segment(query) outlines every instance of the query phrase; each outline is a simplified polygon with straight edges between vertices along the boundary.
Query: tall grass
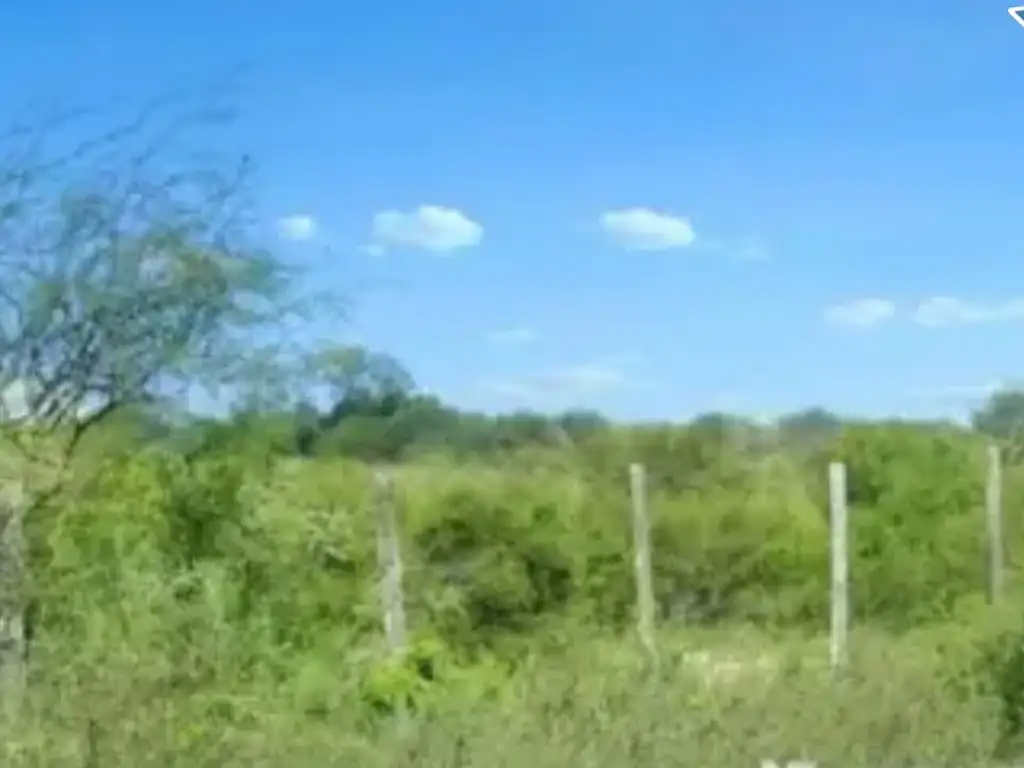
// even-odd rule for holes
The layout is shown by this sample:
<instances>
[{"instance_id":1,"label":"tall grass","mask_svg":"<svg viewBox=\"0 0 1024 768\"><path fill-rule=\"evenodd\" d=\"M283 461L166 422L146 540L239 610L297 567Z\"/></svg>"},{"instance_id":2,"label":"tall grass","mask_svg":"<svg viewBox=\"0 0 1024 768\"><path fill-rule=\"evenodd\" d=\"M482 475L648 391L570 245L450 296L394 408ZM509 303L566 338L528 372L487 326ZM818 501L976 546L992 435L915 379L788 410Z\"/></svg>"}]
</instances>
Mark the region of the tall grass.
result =
<instances>
[{"instance_id":1,"label":"tall grass","mask_svg":"<svg viewBox=\"0 0 1024 768\"><path fill-rule=\"evenodd\" d=\"M217 626L207 626L204 637L186 654L167 643L144 642L140 631L135 642L103 652L41 649L38 663L47 669L34 680L30 701L6 741L5 765L20 766L496 766L515 768L579 765L625 768L656 765L735 767L807 758L823 766L927 765L972 766L990 764L1000 737L1001 699L985 687L964 647L950 650L942 633L898 641L883 637L858 637L856 659L846 675L836 680L824 664L823 641L759 642L757 653L771 663L715 666L671 634L660 637L666 652L656 668L625 640L581 637L568 648L527 658L512 674L492 669L449 671L415 697L410 709L374 714L376 698L403 687L401 672L364 650L337 642L292 657L249 636L218 636ZM246 644L245 655L260 661L243 669L231 657L233 643Z\"/></svg>"}]
</instances>

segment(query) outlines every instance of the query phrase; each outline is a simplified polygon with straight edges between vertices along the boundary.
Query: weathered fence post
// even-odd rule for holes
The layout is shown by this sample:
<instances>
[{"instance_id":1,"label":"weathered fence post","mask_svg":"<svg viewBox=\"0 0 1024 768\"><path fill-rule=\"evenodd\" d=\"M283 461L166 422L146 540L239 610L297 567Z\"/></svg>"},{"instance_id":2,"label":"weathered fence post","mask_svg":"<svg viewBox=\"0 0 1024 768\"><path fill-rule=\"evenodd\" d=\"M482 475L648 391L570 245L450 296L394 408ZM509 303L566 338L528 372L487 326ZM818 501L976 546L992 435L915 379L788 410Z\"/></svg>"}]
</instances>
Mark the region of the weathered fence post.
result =
<instances>
[{"instance_id":1,"label":"weathered fence post","mask_svg":"<svg viewBox=\"0 0 1024 768\"><path fill-rule=\"evenodd\" d=\"M24 691L26 656L24 626L25 592L27 575L24 531L25 495L21 482L4 483L0 480L0 700L5 717L14 717L19 711Z\"/></svg>"},{"instance_id":2,"label":"weathered fence post","mask_svg":"<svg viewBox=\"0 0 1024 768\"><path fill-rule=\"evenodd\" d=\"M831 588L830 592L831 610L830 635L830 660L833 670L839 670L845 667L848 661L849 608L849 568L847 488L846 465L840 462L832 462L829 468Z\"/></svg>"},{"instance_id":3,"label":"weathered fence post","mask_svg":"<svg viewBox=\"0 0 1024 768\"><path fill-rule=\"evenodd\" d=\"M385 470L377 470L374 475L376 490L376 506L378 529L378 561L381 574L380 583L384 626L387 645L392 654L404 650L406 639L406 623L403 590L403 573L393 480L391 473Z\"/></svg>"},{"instance_id":4,"label":"weathered fence post","mask_svg":"<svg viewBox=\"0 0 1024 768\"><path fill-rule=\"evenodd\" d=\"M650 547L650 530L647 506L646 474L643 464L633 463L629 468L632 509L636 588L637 592L637 623L638 633L642 643L653 658L658 658L654 631L655 614Z\"/></svg>"},{"instance_id":5,"label":"weathered fence post","mask_svg":"<svg viewBox=\"0 0 1024 768\"><path fill-rule=\"evenodd\" d=\"M1004 582L1004 548L1002 526L1002 465L1000 448L993 444L987 448L988 467L985 502L988 579L987 590L990 603L997 603L1002 598Z\"/></svg>"}]
</instances>

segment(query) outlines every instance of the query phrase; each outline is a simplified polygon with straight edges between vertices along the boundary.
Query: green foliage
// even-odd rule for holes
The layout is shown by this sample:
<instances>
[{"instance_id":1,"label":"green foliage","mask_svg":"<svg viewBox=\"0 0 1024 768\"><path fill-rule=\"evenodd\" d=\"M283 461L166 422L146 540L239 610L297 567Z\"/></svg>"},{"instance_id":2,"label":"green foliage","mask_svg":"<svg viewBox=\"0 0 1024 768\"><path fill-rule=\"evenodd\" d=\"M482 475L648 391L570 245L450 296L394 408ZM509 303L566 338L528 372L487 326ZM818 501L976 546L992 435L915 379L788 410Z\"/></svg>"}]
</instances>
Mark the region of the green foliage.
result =
<instances>
[{"instance_id":1,"label":"green foliage","mask_svg":"<svg viewBox=\"0 0 1024 768\"><path fill-rule=\"evenodd\" d=\"M630 624L634 601L628 489L624 471L628 459L640 459L648 467L656 597L662 619L705 623L752 622L765 626L823 627L827 616L827 504L821 481L828 458L841 458L848 466L855 598L858 618L898 629L948 618L963 599L981 593L984 546L981 518L984 443L965 430L907 423L847 423L832 445L795 455L754 433L750 425L723 417L708 417L686 427L599 428L577 446L526 449L506 455L499 465L434 458L401 468L397 481L412 620L433 628L449 647L471 654L518 647L519 640L567 617L621 631ZM289 444L278 421L252 414L213 424L187 453L154 452L112 463L83 500L123 495L108 484L147 477L160 551L172 573L186 572L209 560L233 568L240 606L270 605L307 627L330 618L369 630L374 612L374 494L365 465L327 457L310 460L287 458ZM354 415L339 422L342 427L371 424Z\"/></svg>"},{"instance_id":2,"label":"green foliage","mask_svg":"<svg viewBox=\"0 0 1024 768\"><path fill-rule=\"evenodd\" d=\"M864 576L857 581L857 599L860 610L906 626L924 620L948 615L958 601L977 590L984 550L983 535L984 444L972 436L947 429L908 424L854 425L844 430L837 453L847 464L849 496L853 523L853 569ZM891 588L898 581L900 589Z\"/></svg>"},{"instance_id":3,"label":"green foliage","mask_svg":"<svg viewBox=\"0 0 1024 768\"><path fill-rule=\"evenodd\" d=\"M393 467L411 640L404 652L389 657L382 649L376 532L380 498L370 465L323 449L314 459L296 455L284 420L256 410L193 429L184 442L165 432L147 449L96 456L88 476L31 518L33 590L33 689L53 709L52 690L81 710L103 712L99 740L129 750L114 723L141 716L143 701L166 701L175 754L204 755L262 734L317 754L339 754L338 733L349 733L354 744L407 744L414 734L464 733L443 749L482 749L482 741L456 724L470 710L477 729L502 723L523 742L584 744L609 730L659 720L665 696L693 734L651 725L697 754L726 723L757 750L817 748L823 761L838 742L808 740L807 706L850 734L841 743L875 761L894 755L929 757L900 733L909 729L946 759L1015 752L1024 730L1024 646L1020 626L982 607L984 441L974 432L937 424L844 422L827 442L815 422L794 447L763 427L716 415L691 425L634 428L588 423L578 440L555 444L539 429L531 433L538 444L467 460L435 452ZM838 689L820 681L828 607L828 517L822 477L834 457L848 466L852 531L856 674ZM631 642L635 594L627 463L638 459L648 467L655 595L666 642L661 670L648 669ZM757 633L758 647L740 655L759 659L766 648L785 650L784 684L745 679L742 697L687 667L689 649L712 655L735 642L739 625ZM1012 555L1023 544L1018 493L1006 493L1007 547ZM658 748L638 725L622 764L650 763ZM348 415L334 429L372 426L372 417ZM1024 472L1013 463L1006 470L1007 489L1020 488ZM928 701L921 716L906 714L912 697ZM37 715L56 740L56 715ZM478 436L500 422L472 421ZM487 738L504 744L500 727ZM438 431L458 422L437 419Z\"/></svg>"}]
</instances>

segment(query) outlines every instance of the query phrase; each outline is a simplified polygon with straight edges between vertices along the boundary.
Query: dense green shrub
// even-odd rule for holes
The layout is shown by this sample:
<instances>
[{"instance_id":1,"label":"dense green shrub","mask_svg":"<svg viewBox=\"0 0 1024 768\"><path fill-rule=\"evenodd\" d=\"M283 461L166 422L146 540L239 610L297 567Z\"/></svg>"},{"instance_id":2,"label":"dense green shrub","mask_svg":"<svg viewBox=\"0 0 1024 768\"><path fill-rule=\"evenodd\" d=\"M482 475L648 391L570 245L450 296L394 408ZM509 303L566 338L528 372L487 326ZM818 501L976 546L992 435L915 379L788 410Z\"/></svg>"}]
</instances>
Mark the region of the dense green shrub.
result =
<instances>
[{"instance_id":1,"label":"dense green shrub","mask_svg":"<svg viewBox=\"0 0 1024 768\"><path fill-rule=\"evenodd\" d=\"M373 633L376 620L376 493L367 467L342 460L287 460L268 471L265 464L221 453L184 458L155 451L110 462L80 495L60 502L61 513L44 515L37 531L40 584L61 584L42 615L53 620L60 600L113 599L121 573L143 573L180 585L188 585L191 573L214 565L230 575L229 612L240 621L271 621L282 641L299 642L294 627L343 626ZM629 625L634 605L630 505L624 470L603 477L587 470L585 453L559 467L518 459L506 470L433 460L399 470L396 483L411 622L435 630L452 646L473 652L569 619L621 630ZM653 431L644 437L648 458L660 467L649 480L655 586L661 620L706 623L755 622L763 626L824 627L827 613L828 517L814 474L824 472L822 462L803 464L780 453L752 458L737 451L722 470L710 459L694 460L692 436L678 442ZM960 600L983 591L982 448L970 435L909 425L850 425L830 452L848 463L853 586L858 620L902 627L948 618ZM666 480L676 459L685 467L680 483ZM720 433L712 432L713 456L728 451Z\"/></svg>"},{"instance_id":2,"label":"dense green shrub","mask_svg":"<svg viewBox=\"0 0 1024 768\"><path fill-rule=\"evenodd\" d=\"M367 464L338 458L300 459L223 450L119 452L30 520L34 606L32 689L42 708L35 715L53 738L82 739L71 712L96 713L99 740L121 755L146 733L184 756L225 749L265 750L268 736L313 753L345 732L421 750L483 750L480 731L507 723L487 739L574 744L576 750L609 729L625 728L633 747L601 742L630 765L651 760L666 746L645 736L645 721L665 742L698 751L713 743L737 760L733 740L757 751L815 749L825 755L874 739L864 759L924 754L899 729L914 731L943 755L961 757L1012 750L1024 723L1024 667L1019 626L995 622L984 602L983 444L969 432L902 424L853 424L801 454L733 441L736 435L711 422L692 434L652 429L621 438L606 430L574 450L536 449L476 463L429 456L392 468L411 644L404 654L387 656L381 643L376 528L383 497ZM827 460L839 457L849 466L854 623L856 676L838 693L820 680L828 612L828 513L823 481ZM653 672L630 639L636 606L627 464L638 457L648 465L654 584L663 641L662 667ZM784 681L746 688L742 697L706 685L712 670L692 669L682 649L700 645L702 654L733 642L739 625L757 628L760 646L739 653L747 660L789 654ZM1006 469L1006 532L1010 566L1021 546L1019 467ZM864 717L832 739L803 739L823 706L835 722ZM458 743L439 738L468 707L476 718ZM667 682L684 726L670 726L653 701L668 694ZM928 698L922 714L907 714L911 695ZM953 702L969 704L961 723ZM778 729L772 740L762 735L768 722ZM117 723L136 722L132 736Z\"/></svg>"}]
</instances>

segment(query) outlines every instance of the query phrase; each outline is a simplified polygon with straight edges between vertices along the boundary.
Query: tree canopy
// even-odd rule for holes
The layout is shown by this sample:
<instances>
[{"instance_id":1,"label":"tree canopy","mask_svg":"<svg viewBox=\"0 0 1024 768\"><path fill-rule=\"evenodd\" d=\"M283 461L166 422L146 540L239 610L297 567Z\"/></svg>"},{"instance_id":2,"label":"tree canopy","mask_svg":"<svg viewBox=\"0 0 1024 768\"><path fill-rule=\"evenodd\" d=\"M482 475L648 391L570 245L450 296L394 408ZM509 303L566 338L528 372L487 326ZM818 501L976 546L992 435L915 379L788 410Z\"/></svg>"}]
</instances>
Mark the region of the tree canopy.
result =
<instances>
[{"instance_id":1,"label":"tree canopy","mask_svg":"<svg viewBox=\"0 0 1024 768\"><path fill-rule=\"evenodd\" d=\"M172 400L200 388L212 391L269 377L285 361L280 349L268 341L285 317L299 307L291 291L292 274L283 261L255 238L251 192L252 164L248 157L194 156L188 134L214 127L204 116L154 108L132 123L65 146L64 136L78 127L74 117L14 131L0 151L0 427L7 443L35 462L65 463L84 434L113 414Z\"/></svg>"}]
</instances>

